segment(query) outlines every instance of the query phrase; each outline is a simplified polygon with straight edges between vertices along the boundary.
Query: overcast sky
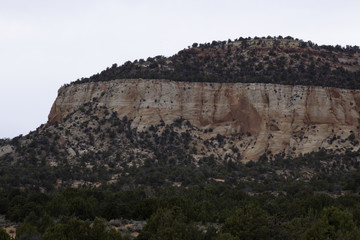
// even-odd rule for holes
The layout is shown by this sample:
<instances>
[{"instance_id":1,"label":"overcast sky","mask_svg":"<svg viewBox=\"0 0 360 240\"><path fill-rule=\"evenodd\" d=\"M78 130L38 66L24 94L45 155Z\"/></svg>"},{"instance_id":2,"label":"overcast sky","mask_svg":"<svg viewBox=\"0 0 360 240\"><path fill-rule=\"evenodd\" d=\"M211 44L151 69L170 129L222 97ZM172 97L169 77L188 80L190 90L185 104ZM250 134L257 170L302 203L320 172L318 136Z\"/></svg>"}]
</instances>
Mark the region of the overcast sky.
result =
<instances>
[{"instance_id":1,"label":"overcast sky","mask_svg":"<svg viewBox=\"0 0 360 240\"><path fill-rule=\"evenodd\" d=\"M304 0L300 1L286 0L178 0L32 0L0 0L0 138L13 137L21 134L25 135L47 121L47 116L61 86L82 77L86 77L101 71L115 63L121 64L127 61L159 55L170 56L195 42L200 43L244 37L289 35L293 37L320 44L360 45L360 0Z\"/></svg>"}]
</instances>

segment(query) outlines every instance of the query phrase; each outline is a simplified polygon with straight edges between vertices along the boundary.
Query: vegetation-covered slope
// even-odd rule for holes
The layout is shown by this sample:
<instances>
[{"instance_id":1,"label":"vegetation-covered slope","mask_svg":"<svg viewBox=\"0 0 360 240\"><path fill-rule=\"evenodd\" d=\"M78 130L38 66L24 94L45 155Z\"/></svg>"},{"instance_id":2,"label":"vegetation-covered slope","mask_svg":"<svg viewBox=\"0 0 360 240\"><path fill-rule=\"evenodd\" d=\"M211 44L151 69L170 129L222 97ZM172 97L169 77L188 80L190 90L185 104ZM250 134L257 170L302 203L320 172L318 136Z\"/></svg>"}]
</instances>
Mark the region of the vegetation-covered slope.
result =
<instances>
[{"instance_id":1,"label":"vegetation-covered slope","mask_svg":"<svg viewBox=\"0 0 360 240\"><path fill-rule=\"evenodd\" d=\"M215 41L211 43L199 44L195 43L190 47L168 58L159 56L145 60L141 59L133 62L129 61L120 66L116 65L90 77L78 80L74 83L93 81L107 81L115 79L135 78L154 79L166 79L178 81L205 82L228 82L261 83L271 83L293 85L312 85L356 89L360 89L360 50L358 46L348 46L344 48L340 46L319 46L311 42L305 42L291 37L261 38L240 38L233 41Z\"/></svg>"},{"instance_id":2,"label":"vegetation-covered slope","mask_svg":"<svg viewBox=\"0 0 360 240\"><path fill-rule=\"evenodd\" d=\"M360 211L360 196L350 195L333 198L324 194L313 194L309 191L308 186L292 185L287 194L274 195L270 193L258 194L251 196L238 189L229 187L222 184L214 184L203 187L178 188L174 187L163 188L153 191L146 189L127 190L97 189L68 189L54 194L34 193L28 193L15 190L7 193L0 192L1 211L9 220L23 222L17 229L18 239L26 239L61 240L65 239L82 240L96 240L105 239L114 240L129 239L129 237L120 235L137 223L136 232L132 232L136 239L184 239L189 240L258 239L359 239ZM135 218L138 222L126 220Z\"/></svg>"},{"instance_id":3,"label":"vegetation-covered slope","mask_svg":"<svg viewBox=\"0 0 360 240\"><path fill-rule=\"evenodd\" d=\"M111 185L126 189L142 186L160 187L165 186L178 186L201 185L217 182L223 182L230 186L240 186L250 192L275 191L283 191L287 183L312 181L314 190L324 190L336 194L347 189L358 193L360 184L357 180L360 154L349 149L343 154L323 149L317 153L312 153L293 158L281 154L273 155L269 160L265 154L257 162L241 163L241 155L239 150L233 143L241 138L245 145L253 137L250 133L246 134L225 136L219 134L209 139L203 139L204 134L212 129L199 130L181 117L171 124L159 123L143 130L131 129L131 120L126 117L119 119L116 112L110 112L106 107L99 107L93 103L87 103L67 117L64 121L51 125L44 125L28 135L0 141L0 150L11 149L6 153L2 153L0 157L1 162L0 171L1 176L0 185L1 189L10 189L14 187L36 190L50 190L72 187L91 187ZM348 141L357 144L354 139L336 139L330 140L335 142Z\"/></svg>"}]
</instances>

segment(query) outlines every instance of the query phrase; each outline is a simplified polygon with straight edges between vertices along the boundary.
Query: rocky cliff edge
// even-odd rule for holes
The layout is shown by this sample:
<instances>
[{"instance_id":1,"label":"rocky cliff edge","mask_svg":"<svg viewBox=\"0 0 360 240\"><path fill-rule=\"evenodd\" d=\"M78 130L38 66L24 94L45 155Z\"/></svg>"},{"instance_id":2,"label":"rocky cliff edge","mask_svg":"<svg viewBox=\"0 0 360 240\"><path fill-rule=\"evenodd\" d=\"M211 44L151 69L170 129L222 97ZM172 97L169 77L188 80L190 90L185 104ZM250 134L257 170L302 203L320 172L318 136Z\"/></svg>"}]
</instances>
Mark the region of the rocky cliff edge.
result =
<instances>
[{"instance_id":1,"label":"rocky cliff edge","mask_svg":"<svg viewBox=\"0 0 360 240\"><path fill-rule=\"evenodd\" d=\"M256 160L263 154L275 154L296 155L319 150L323 148L336 152L341 152L358 149L358 135L360 100L360 90L351 90L326 87L302 86L292 86L268 84L177 82L166 80L128 79L103 82L92 82L80 84L72 84L61 88L49 114L49 124L61 121L69 114L77 110L85 103L92 102L100 106L106 106L109 110L116 111L120 117L126 116L133 120L132 127L142 130L163 121L167 124L179 118L186 119L197 128L211 131L204 131L203 139L214 137L218 134L235 136L245 134L250 137L246 143L234 140L234 145L239 147L244 161Z\"/></svg>"}]
</instances>

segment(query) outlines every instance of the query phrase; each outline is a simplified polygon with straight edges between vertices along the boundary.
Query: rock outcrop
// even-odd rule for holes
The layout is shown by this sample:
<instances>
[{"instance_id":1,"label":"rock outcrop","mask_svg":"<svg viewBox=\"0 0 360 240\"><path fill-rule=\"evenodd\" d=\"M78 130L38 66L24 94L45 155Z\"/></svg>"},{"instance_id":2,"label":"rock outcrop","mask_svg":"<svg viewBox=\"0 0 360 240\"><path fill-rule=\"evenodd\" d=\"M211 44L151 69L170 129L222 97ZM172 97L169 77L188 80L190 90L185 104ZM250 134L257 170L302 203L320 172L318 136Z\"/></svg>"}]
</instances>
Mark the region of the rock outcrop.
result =
<instances>
[{"instance_id":1,"label":"rock outcrop","mask_svg":"<svg viewBox=\"0 0 360 240\"><path fill-rule=\"evenodd\" d=\"M49 115L49 124L61 121L70 113L77 110L85 103L92 102L100 106L106 106L109 110L116 111L120 117L125 116L133 120L132 127L142 129L157 124L162 120L166 123L170 123L180 117L189 120L191 124L200 129L213 129L202 137L209 138L219 134L231 136L245 134L252 137L251 143L239 146L244 161L255 160L263 154L275 154L296 155L313 151L317 151L321 148L342 152L348 149L357 150L360 102L360 90L350 90L325 87L303 86L293 86L265 84L186 82L177 82L166 80L128 79L103 82L92 82L65 86L60 89Z\"/></svg>"}]
</instances>

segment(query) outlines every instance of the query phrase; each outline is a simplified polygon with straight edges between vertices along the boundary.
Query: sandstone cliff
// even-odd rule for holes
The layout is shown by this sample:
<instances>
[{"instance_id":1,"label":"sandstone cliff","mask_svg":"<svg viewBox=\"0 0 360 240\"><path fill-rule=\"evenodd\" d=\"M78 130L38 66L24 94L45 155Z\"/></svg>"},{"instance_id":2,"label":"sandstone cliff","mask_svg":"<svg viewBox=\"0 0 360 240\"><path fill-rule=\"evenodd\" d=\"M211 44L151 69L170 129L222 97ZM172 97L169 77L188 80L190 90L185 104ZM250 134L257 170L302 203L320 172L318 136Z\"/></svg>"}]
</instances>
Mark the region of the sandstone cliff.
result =
<instances>
[{"instance_id":1,"label":"sandstone cliff","mask_svg":"<svg viewBox=\"0 0 360 240\"><path fill-rule=\"evenodd\" d=\"M321 148L342 152L348 149L357 150L360 101L360 90L352 90L306 86L291 86L268 84L222 83L178 82L163 80L128 79L103 82L94 82L65 86L60 89L49 115L49 124L63 120L69 114L88 102L93 102L100 106L104 106L113 111L117 111L118 115L133 119L132 126L141 130L155 124L162 120L166 123L172 122L176 119L182 117L201 130L212 129L203 134L204 139L216 136L217 134L237 136L245 133L248 138L245 143L243 139L234 141L234 145L239 148L244 161L255 160L264 153L275 154L296 155L313 151L317 151Z\"/></svg>"}]
</instances>

